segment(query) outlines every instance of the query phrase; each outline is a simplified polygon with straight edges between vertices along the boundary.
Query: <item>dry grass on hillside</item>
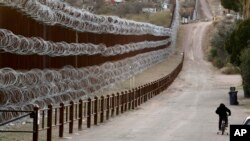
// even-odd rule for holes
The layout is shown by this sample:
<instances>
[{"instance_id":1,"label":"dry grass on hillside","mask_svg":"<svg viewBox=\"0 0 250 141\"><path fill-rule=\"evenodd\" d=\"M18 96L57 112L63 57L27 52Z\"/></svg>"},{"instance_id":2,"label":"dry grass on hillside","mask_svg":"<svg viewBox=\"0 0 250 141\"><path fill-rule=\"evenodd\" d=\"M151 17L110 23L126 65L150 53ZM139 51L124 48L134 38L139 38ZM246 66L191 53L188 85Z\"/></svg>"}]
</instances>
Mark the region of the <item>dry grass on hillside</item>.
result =
<instances>
[{"instance_id":1,"label":"dry grass on hillside","mask_svg":"<svg viewBox=\"0 0 250 141\"><path fill-rule=\"evenodd\" d=\"M161 11L163 12L159 12L150 14L143 14L133 15L129 15L128 14L127 19L135 20L133 21L146 22L150 23L160 26L169 27L171 20L171 16L170 12L165 11Z\"/></svg>"}]
</instances>

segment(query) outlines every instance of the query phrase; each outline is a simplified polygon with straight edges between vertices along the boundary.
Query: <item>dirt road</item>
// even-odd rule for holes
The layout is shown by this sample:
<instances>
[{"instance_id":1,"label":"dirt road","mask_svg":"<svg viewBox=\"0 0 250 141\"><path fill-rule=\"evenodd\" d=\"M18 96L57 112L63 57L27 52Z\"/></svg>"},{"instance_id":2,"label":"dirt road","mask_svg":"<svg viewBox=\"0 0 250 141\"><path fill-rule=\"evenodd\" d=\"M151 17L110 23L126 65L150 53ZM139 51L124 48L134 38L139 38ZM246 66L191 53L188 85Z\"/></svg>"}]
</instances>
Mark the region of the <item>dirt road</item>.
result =
<instances>
[{"instance_id":1,"label":"dirt road","mask_svg":"<svg viewBox=\"0 0 250 141\"><path fill-rule=\"evenodd\" d=\"M210 8L207 3L207 0L199 0L199 5L200 7L199 8L201 12L203 18L212 19L213 18L212 14L210 10Z\"/></svg>"}]
</instances>

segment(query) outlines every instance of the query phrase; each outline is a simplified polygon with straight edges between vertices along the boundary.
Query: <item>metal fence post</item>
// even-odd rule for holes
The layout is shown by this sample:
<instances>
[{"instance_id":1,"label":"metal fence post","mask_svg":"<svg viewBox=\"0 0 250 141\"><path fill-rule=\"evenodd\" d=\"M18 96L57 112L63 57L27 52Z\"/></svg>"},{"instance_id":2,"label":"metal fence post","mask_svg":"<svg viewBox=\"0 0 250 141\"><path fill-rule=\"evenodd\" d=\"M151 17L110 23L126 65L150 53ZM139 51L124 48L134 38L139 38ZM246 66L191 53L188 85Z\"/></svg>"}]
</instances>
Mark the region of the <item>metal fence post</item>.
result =
<instances>
[{"instance_id":1,"label":"metal fence post","mask_svg":"<svg viewBox=\"0 0 250 141\"><path fill-rule=\"evenodd\" d=\"M146 101L148 101L151 90L151 87L152 83L151 83L147 85L147 92L146 97Z\"/></svg>"},{"instance_id":2,"label":"metal fence post","mask_svg":"<svg viewBox=\"0 0 250 141\"><path fill-rule=\"evenodd\" d=\"M131 101L132 103L132 107L131 107L134 111L135 105L135 91L137 90L133 89L132 88Z\"/></svg>"},{"instance_id":3,"label":"metal fence post","mask_svg":"<svg viewBox=\"0 0 250 141\"><path fill-rule=\"evenodd\" d=\"M94 125L97 125L98 119L98 98L96 95L95 97L94 100L95 98L94 105Z\"/></svg>"},{"instance_id":4,"label":"metal fence post","mask_svg":"<svg viewBox=\"0 0 250 141\"><path fill-rule=\"evenodd\" d=\"M49 106L48 104L48 109L47 113L48 111L47 116L48 116L47 121L47 141L52 141L52 116L53 112L52 114L53 110L53 107L51 103Z\"/></svg>"},{"instance_id":5,"label":"metal fence post","mask_svg":"<svg viewBox=\"0 0 250 141\"><path fill-rule=\"evenodd\" d=\"M132 103L131 98L131 94L132 94L131 90L129 90L128 97L128 110L131 110L131 105Z\"/></svg>"},{"instance_id":6,"label":"metal fence post","mask_svg":"<svg viewBox=\"0 0 250 141\"><path fill-rule=\"evenodd\" d=\"M39 131L39 108L36 104L34 107L33 115L34 113L33 122L33 141L38 141Z\"/></svg>"},{"instance_id":7,"label":"metal fence post","mask_svg":"<svg viewBox=\"0 0 250 141\"><path fill-rule=\"evenodd\" d=\"M150 90L149 99L151 99L154 91L154 83L156 82L152 82L150 86Z\"/></svg>"},{"instance_id":8,"label":"metal fence post","mask_svg":"<svg viewBox=\"0 0 250 141\"><path fill-rule=\"evenodd\" d=\"M147 85L144 85L143 90L143 96L142 94L143 99L142 103L146 103L145 102L147 91Z\"/></svg>"},{"instance_id":9,"label":"metal fence post","mask_svg":"<svg viewBox=\"0 0 250 141\"><path fill-rule=\"evenodd\" d=\"M104 96L101 96L101 109L100 118L100 122L103 123L104 121L104 105L105 107L104 103L104 99L105 101Z\"/></svg>"},{"instance_id":10,"label":"metal fence post","mask_svg":"<svg viewBox=\"0 0 250 141\"><path fill-rule=\"evenodd\" d=\"M107 95L107 99L106 108L106 120L109 120L110 110L110 95Z\"/></svg>"},{"instance_id":11,"label":"metal fence post","mask_svg":"<svg viewBox=\"0 0 250 141\"><path fill-rule=\"evenodd\" d=\"M60 103L59 118L59 137L63 137L64 129L64 112L65 106L64 108L64 103Z\"/></svg>"},{"instance_id":12,"label":"metal fence post","mask_svg":"<svg viewBox=\"0 0 250 141\"><path fill-rule=\"evenodd\" d=\"M82 126L83 116L83 101L81 98L79 101L79 108L78 119L79 117L78 122L78 130L82 130Z\"/></svg>"},{"instance_id":13,"label":"metal fence post","mask_svg":"<svg viewBox=\"0 0 250 141\"><path fill-rule=\"evenodd\" d=\"M116 106L116 115L119 115L119 111L120 103L120 95L121 94L117 93Z\"/></svg>"},{"instance_id":14,"label":"metal fence post","mask_svg":"<svg viewBox=\"0 0 250 141\"><path fill-rule=\"evenodd\" d=\"M126 112L128 108L128 91L125 91L125 107L124 111Z\"/></svg>"},{"instance_id":15,"label":"metal fence post","mask_svg":"<svg viewBox=\"0 0 250 141\"><path fill-rule=\"evenodd\" d=\"M115 94L112 94L112 105L111 116L114 116L115 108Z\"/></svg>"},{"instance_id":16,"label":"metal fence post","mask_svg":"<svg viewBox=\"0 0 250 141\"><path fill-rule=\"evenodd\" d=\"M124 100L125 96L124 92L121 92L121 103L120 101L121 107L121 114L123 114L124 110Z\"/></svg>"},{"instance_id":17,"label":"metal fence post","mask_svg":"<svg viewBox=\"0 0 250 141\"><path fill-rule=\"evenodd\" d=\"M134 94L134 104L135 102L134 107L135 108L136 108L138 104L138 92L140 88L141 87L137 88L136 87Z\"/></svg>"},{"instance_id":18,"label":"metal fence post","mask_svg":"<svg viewBox=\"0 0 250 141\"><path fill-rule=\"evenodd\" d=\"M91 98L88 98L87 109L87 128L90 128L91 126L91 105L92 101Z\"/></svg>"},{"instance_id":19,"label":"metal fence post","mask_svg":"<svg viewBox=\"0 0 250 141\"><path fill-rule=\"evenodd\" d=\"M141 104L141 98L142 86L139 86L137 90L136 91L136 103L135 108Z\"/></svg>"},{"instance_id":20,"label":"metal fence post","mask_svg":"<svg viewBox=\"0 0 250 141\"><path fill-rule=\"evenodd\" d=\"M72 101L70 101L70 105L69 118L69 132L70 134L73 133L74 117L74 102Z\"/></svg>"}]
</instances>

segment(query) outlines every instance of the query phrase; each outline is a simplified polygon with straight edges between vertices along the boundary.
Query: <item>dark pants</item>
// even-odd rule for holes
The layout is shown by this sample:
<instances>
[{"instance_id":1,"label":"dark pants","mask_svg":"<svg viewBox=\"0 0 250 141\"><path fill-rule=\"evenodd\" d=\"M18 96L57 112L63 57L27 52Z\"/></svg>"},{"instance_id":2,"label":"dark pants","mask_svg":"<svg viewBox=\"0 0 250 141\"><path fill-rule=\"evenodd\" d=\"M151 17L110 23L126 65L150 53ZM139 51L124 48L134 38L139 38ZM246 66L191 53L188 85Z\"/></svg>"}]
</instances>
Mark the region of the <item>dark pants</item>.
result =
<instances>
[{"instance_id":1,"label":"dark pants","mask_svg":"<svg viewBox=\"0 0 250 141\"><path fill-rule=\"evenodd\" d=\"M228 117L227 116L225 117L219 117L219 130L221 130L221 125L223 120L224 120L227 127L228 122Z\"/></svg>"}]
</instances>

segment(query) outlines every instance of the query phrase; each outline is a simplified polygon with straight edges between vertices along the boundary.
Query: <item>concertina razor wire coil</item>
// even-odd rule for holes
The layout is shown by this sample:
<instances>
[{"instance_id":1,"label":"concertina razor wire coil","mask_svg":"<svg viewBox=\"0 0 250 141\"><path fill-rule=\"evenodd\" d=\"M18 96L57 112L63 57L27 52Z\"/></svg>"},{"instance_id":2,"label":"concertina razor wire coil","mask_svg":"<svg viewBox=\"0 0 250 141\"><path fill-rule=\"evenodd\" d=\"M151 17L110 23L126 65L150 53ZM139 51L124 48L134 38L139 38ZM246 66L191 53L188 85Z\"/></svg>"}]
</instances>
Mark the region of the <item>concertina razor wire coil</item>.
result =
<instances>
[{"instance_id":1,"label":"concertina razor wire coil","mask_svg":"<svg viewBox=\"0 0 250 141\"><path fill-rule=\"evenodd\" d=\"M149 34L157 36L170 36L172 32L172 28L166 28L147 23L131 21L132 20L127 20L114 16L108 16L96 15L89 12L85 10L82 10L72 7L65 3L58 0L36 0L38 1L30 0L6 0L2 2L4 5L17 8L23 11L23 12L37 20L50 25L54 25L58 24L75 30L81 32L106 33L116 34L129 35L142 35Z\"/></svg>"},{"instance_id":2,"label":"concertina razor wire coil","mask_svg":"<svg viewBox=\"0 0 250 141\"><path fill-rule=\"evenodd\" d=\"M100 54L103 56L113 56L131 52L134 51L141 50L147 48L155 48L168 45L169 44L171 40L169 39L162 40L158 41L146 41L135 43L131 43L123 45L119 45L119 44L112 46L108 47L104 44L81 43L54 42L50 41L45 41L44 39L37 37L33 37L29 38L18 35L13 34L11 31L4 29L0 29L0 49L4 50L6 52L23 55L30 55L35 54L39 55L58 56L65 56L88 55L93 55Z\"/></svg>"},{"instance_id":3,"label":"concertina razor wire coil","mask_svg":"<svg viewBox=\"0 0 250 141\"><path fill-rule=\"evenodd\" d=\"M171 53L171 49L169 48L137 55L134 57L115 62L107 62L99 66L94 66L79 68L75 68L71 66L66 66L63 68L58 70L50 69L33 69L29 71L17 71L10 68L4 68L0 69L0 103L1 109L16 110L31 110L34 104L38 104L41 108L47 106L47 104L52 103L56 103L65 102L96 94L101 91L119 82L126 80L135 75L160 62L164 59ZM10 118L11 114L6 115L0 115L0 121Z\"/></svg>"}]
</instances>

